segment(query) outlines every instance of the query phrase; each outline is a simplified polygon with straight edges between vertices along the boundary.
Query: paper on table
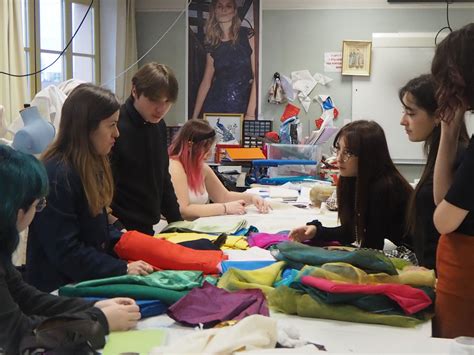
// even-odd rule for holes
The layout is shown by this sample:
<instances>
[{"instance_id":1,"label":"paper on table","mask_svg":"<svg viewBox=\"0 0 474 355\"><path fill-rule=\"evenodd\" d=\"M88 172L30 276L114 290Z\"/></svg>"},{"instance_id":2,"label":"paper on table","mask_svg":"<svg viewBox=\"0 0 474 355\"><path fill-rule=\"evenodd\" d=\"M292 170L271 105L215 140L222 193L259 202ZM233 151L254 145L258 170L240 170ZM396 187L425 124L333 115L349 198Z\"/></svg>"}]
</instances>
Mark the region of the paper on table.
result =
<instances>
[{"instance_id":1,"label":"paper on table","mask_svg":"<svg viewBox=\"0 0 474 355\"><path fill-rule=\"evenodd\" d=\"M102 354L105 355L115 355L123 353L137 353L145 355L149 353L153 347L159 346L165 344L166 334L166 330L160 329L148 329L146 330L136 330L110 333L106 345Z\"/></svg>"}]
</instances>

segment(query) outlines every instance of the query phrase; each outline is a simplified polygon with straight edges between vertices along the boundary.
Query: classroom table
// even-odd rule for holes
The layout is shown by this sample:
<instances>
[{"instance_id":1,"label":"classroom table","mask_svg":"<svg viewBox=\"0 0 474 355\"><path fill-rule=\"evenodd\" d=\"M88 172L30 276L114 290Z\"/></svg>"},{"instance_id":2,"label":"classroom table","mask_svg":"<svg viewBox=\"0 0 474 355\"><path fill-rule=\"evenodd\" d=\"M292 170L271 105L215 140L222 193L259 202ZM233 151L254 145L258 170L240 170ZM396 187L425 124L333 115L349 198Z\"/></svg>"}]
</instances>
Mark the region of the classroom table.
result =
<instances>
[{"instance_id":1,"label":"classroom table","mask_svg":"<svg viewBox=\"0 0 474 355\"><path fill-rule=\"evenodd\" d=\"M403 328L381 325L347 322L324 319L307 318L275 312L271 312L271 316L277 319L280 324L293 326L298 330L301 336L309 341L324 345L330 353L430 353L449 353L449 348L452 341L447 339L431 338L431 322L426 322L414 328ZM314 219L318 219L326 226L338 226L337 212L331 212L324 208L300 208L284 203L276 201L271 201L272 210L267 214L261 214L252 206L247 206L245 215L233 215L206 217L198 219L208 224L231 224L243 218L247 220L247 226L253 225L262 232L275 233L303 225ZM139 321L138 329L163 328L168 331L167 344L177 341L184 335L195 331L191 328L181 326L166 315L162 315Z\"/></svg>"}]
</instances>

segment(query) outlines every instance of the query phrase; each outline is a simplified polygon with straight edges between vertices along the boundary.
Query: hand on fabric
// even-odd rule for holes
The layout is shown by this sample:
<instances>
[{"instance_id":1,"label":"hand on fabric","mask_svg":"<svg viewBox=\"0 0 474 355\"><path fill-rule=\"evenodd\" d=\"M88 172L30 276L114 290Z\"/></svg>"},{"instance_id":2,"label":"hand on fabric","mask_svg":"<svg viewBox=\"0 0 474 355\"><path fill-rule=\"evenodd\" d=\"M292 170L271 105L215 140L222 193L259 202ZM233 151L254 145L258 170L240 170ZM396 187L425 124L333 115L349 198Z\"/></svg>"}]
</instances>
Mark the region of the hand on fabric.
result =
<instances>
[{"instance_id":1,"label":"hand on fabric","mask_svg":"<svg viewBox=\"0 0 474 355\"><path fill-rule=\"evenodd\" d=\"M317 227L313 225L304 225L306 226L301 226L294 229L290 231L289 238L294 241L301 242L311 239L315 237L317 231Z\"/></svg>"},{"instance_id":2,"label":"hand on fabric","mask_svg":"<svg viewBox=\"0 0 474 355\"><path fill-rule=\"evenodd\" d=\"M135 300L128 298L122 297L118 297L116 298L109 299L98 301L94 304L94 306L100 309L115 305L136 305Z\"/></svg>"},{"instance_id":3,"label":"hand on fabric","mask_svg":"<svg viewBox=\"0 0 474 355\"><path fill-rule=\"evenodd\" d=\"M139 260L139 261L132 262L127 265L127 274L130 275L138 275L145 276L153 272L153 267L149 264L143 261Z\"/></svg>"},{"instance_id":4,"label":"hand on fabric","mask_svg":"<svg viewBox=\"0 0 474 355\"><path fill-rule=\"evenodd\" d=\"M271 208L271 207L268 202L259 196L258 195L254 195L253 197L252 195L252 204L254 204L258 211L258 212L267 214Z\"/></svg>"},{"instance_id":5,"label":"hand on fabric","mask_svg":"<svg viewBox=\"0 0 474 355\"><path fill-rule=\"evenodd\" d=\"M136 326L137 322L142 317L139 311L139 307L135 304L128 304L130 305L116 303L101 309L105 316L108 322L109 327L109 331L121 331L128 330Z\"/></svg>"},{"instance_id":6,"label":"hand on fabric","mask_svg":"<svg viewBox=\"0 0 474 355\"><path fill-rule=\"evenodd\" d=\"M243 200L239 200L235 201L227 202L225 204L226 214L233 215L241 215L246 213L245 208L245 201Z\"/></svg>"}]
</instances>

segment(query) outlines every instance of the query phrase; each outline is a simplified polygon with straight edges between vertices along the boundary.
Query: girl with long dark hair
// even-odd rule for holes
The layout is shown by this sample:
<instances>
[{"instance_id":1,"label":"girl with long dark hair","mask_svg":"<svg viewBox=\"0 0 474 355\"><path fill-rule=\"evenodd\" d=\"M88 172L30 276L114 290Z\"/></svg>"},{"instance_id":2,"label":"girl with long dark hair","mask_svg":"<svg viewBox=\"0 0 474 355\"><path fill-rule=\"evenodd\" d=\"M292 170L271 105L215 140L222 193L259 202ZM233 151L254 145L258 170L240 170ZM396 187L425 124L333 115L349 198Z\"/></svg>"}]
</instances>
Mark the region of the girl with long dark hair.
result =
<instances>
[{"instance_id":1,"label":"girl with long dark hair","mask_svg":"<svg viewBox=\"0 0 474 355\"><path fill-rule=\"evenodd\" d=\"M333 145L336 152L340 175L337 188L338 210L338 216L341 223L339 227L331 228L325 227L317 220L310 222L305 226L293 229L290 233L290 238L297 241L311 240L309 244L321 241L338 241L345 245L354 243L365 248L383 249L385 238L397 245L407 244L405 221L406 208L413 189L397 170L390 157L384 131L376 122L361 120L352 122L342 127L336 136Z\"/></svg>"}]
</instances>

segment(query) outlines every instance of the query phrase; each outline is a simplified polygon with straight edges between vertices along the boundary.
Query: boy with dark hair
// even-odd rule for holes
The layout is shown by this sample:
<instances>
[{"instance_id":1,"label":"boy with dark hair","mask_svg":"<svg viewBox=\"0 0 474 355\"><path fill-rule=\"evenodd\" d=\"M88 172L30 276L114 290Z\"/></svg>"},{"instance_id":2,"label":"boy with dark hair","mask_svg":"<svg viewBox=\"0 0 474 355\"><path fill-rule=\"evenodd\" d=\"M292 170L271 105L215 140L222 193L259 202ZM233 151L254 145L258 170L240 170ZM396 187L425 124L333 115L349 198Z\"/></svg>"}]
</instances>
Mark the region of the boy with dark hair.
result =
<instances>
[{"instance_id":1,"label":"boy with dark hair","mask_svg":"<svg viewBox=\"0 0 474 355\"><path fill-rule=\"evenodd\" d=\"M162 213L169 223L182 219L176 197L168 170L169 158L167 151L166 125L163 119L177 99L178 91L178 84L172 69L165 65L153 62L145 65L132 77L132 86L131 95L120 109L119 129L120 135L112 151L111 160L116 189L111 207L113 216L117 217L127 230L136 230L150 235L154 234L153 225L159 222Z\"/></svg>"}]
</instances>

